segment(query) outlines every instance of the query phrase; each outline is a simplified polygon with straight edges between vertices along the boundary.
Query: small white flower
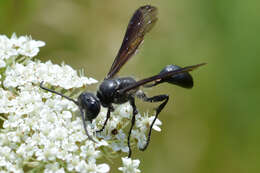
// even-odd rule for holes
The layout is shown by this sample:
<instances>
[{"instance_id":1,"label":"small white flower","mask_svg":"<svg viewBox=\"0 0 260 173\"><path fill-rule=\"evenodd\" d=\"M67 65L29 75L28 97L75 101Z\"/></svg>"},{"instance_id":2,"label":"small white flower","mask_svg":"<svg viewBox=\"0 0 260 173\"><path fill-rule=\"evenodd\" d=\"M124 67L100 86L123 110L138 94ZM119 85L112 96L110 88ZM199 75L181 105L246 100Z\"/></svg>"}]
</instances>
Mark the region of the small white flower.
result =
<instances>
[{"instance_id":1,"label":"small white flower","mask_svg":"<svg viewBox=\"0 0 260 173\"><path fill-rule=\"evenodd\" d=\"M80 160L82 161L78 162L75 168L76 171L79 172L85 173L86 172L90 172L91 170L90 166L89 168L86 162L84 161L86 160Z\"/></svg>"},{"instance_id":2,"label":"small white flower","mask_svg":"<svg viewBox=\"0 0 260 173\"><path fill-rule=\"evenodd\" d=\"M13 48L13 45L11 41L4 35L0 35L0 59L9 59L11 57L18 55L18 54L17 50Z\"/></svg>"},{"instance_id":3,"label":"small white flower","mask_svg":"<svg viewBox=\"0 0 260 173\"><path fill-rule=\"evenodd\" d=\"M132 136L131 134L132 137L137 139L138 143L137 142L138 148L143 148L147 141L146 138L146 133L144 131L136 130L132 130Z\"/></svg>"},{"instance_id":4,"label":"small white flower","mask_svg":"<svg viewBox=\"0 0 260 173\"><path fill-rule=\"evenodd\" d=\"M117 109L115 110L115 114L119 113L117 114L121 116L121 117L130 119L130 118L132 115L132 106L128 103L124 103L126 104L119 105Z\"/></svg>"},{"instance_id":5,"label":"small white flower","mask_svg":"<svg viewBox=\"0 0 260 173\"><path fill-rule=\"evenodd\" d=\"M112 142L111 146L114 151L119 151L121 150L123 152L128 152L129 150L129 149L125 142L126 138L126 136L121 129L117 135L116 136L117 141L116 139L114 142Z\"/></svg>"},{"instance_id":6,"label":"small white flower","mask_svg":"<svg viewBox=\"0 0 260 173\"><path fill-rule=\"evenodd\" d=\"M45 46L45 43L42 41L36 41L31 39L33 38L26 36L22 36L18 38L17 37L15 34L13 34L10 41L12 42L14 48L16 48L20 55L28 56L29 57L33 57L37 55L39 51L39 47L41 47Z\"/></svg>"},{"instance_id":7,"label":"small white flower","mask_svg":"<svg viewBox=\"0 0 260 173\"><path fill-rule=\"evenodd\" d=\"M137 115L137 119L138 119L136 123L136 125L139 129L140 128L141 131L145 131L150 128L150 126L154 120L155 116L153 116L149 117L148 113L145 113L143 116L139 115ZM156 122L154 123L152 128L157 131L161 131L160 127L158 126L162 125L162 123L158 118L154 121Z\"/></svg>"},{"instance_id":8,"label":"small white flower","mask_svg":"<svg viewBox=\"0 0 260 173\"><path fill-rule=\"evenodd\" d=\"M55 163L51 163L46 165L44 171L44 173L65 173L65 172L64 168L60 168L60 166L56 161Z\"/></svg>"},{"instance_id":9,"label":"small white flower","mask_svg":"<svg viewBox=\"0 0 260 173\"><path fill-rule=\"evenodd\" d=\"M76 166L77 168L80 161L80 157L77 155L72 155L72 153L71 153L67 155L66 154L67 169L70 171L76 170Z\"/></svg>"},{"instance_id":10,"label":"small white flower","mask_svg":"<svg viewBox=\"0 0 260 173\"><path fill-rule=\"evenodd\" d=\"M108 173L110 169L110 167L106 164L101 164L97 165L97 169L96 167L97 173Z\"/></svg>"},{"instance_id":11,"label":"small white flower","mask_svg":"<svg viewBox=\"0 0 260 173\"><path fill-rule=\"evenodd\" d=\"M137 160L133 160L130 158L124 157L122 158L123 166L118 168L118 169L124 173L139 173L142 172L138 169L140 162L137 158Z\"/></svg>"},{"instance_id":12,"label":"small white flower","mask_svg":"<svg viewBox=\"0 0 260 173\"><path fill-rule=\"evenodd\" d=\"M80 156L83 158L87 158L89 160L95 160L99 155L100 151L96 151L96 150L93 143L91 143L88 145L81 146L80 150L81 150Z\"/></svg>"},{"instance_id":13,"label":"small white flower","mask_svg":"<svg viewBox=\"0 0 260 173\"><path fill-rule=\"evenodd\" d=\"M104 141L106 140L103 140L99 141L96 145L95 143L96 148L103 146L108 146L109 145L108 142Z\"/></svg>"},{"instance_id":14,"label":"small white flower","mask_svg":"<svg viewBox=\"0 0 260 173\"><path fill-rule=\"evenodd\" d=\"M152 128L155 130L160 132L161 130L162 129L158 126L162 125L162 123L158 118L154 121L156 122L154 123ZM151 125L155 117L156 116L151 116L149 119L150 124L149 122L150 126Z\"/></svg>"},{"instance_id":15,"label":"small white flower","mask_svg":"<svg viewBox=\"0 0 260 173\"><path fill-rule=\"evenodd\" d=\"M102 164L96 165L94 162L90 161L86 166L86 170L84 170L84 172L91 173L108 173L110 169L108 165L106 164Z\"/></svg>"}]
</instances>

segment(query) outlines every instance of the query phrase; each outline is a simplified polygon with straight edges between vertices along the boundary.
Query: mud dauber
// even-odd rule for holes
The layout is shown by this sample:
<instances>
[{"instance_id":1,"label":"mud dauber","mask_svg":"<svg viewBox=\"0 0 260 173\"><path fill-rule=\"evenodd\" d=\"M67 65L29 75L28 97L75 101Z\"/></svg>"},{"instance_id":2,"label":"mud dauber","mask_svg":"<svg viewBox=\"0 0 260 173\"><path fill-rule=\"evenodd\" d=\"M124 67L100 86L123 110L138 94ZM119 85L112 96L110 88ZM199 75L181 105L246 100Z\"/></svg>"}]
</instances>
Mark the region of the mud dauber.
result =
<instances>
[{"instance_id":1,"label":"mud dauber","mask_svg":"<svg viewBox=\"0 0 260 173\"><path fill-rule=\"evenodd\" d=\"M114 109L112 104L120 104L129 102L133 109L133 115L130 129L128 135L128 142L129 152L128 157L131 157L131 153L130 138L133 126L135 125L135 118L138 113L135 103L135 96L145 102L162 102L156 109L155 117L150 127L146 144L143 148L138 148L143 151L149 146L152 128L159 114L168 102L169 96L165 94L153 96L148 98L144 92L140 92L139 87L142 86L147 88L152 87L165 82L187 88L193 88L193 81L192 77L188 72L193 70L205 64L205 63L189 66L182 68L176 65L168 65L158 74L148 78L138 81L131 77L115 77L123 65L133 56L144 39L144 35L152 29L157 20L157 8L149 5L145 5L136 10L129 23L120 49L111 67L109 72L104 80L100 85L96 95L89 92L84 92L80 94L77 100L72 99L62 94L50 89L44 87L41 81L40 88L59 95L75 103L79 108L85 131L89 139L95 142L87 130L86 125L86 121L90 121L90 122L98 116L101 106L108 108L106 119L102 128L98 132L103 131L106 125L111 113Z\"/></svg>"}]
</instances>

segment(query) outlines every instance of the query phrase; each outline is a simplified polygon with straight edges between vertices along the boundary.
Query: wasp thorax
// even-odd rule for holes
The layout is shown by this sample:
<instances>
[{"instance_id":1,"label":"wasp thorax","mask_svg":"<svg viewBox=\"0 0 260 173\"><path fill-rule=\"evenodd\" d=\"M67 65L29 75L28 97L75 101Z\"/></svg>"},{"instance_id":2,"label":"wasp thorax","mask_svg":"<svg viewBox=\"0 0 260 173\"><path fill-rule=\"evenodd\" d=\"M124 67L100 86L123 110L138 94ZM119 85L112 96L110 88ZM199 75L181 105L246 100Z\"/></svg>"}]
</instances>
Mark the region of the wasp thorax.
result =
<instances>
[{"instance_id":1,"label":"wasp thorax","mask_svg":"<svg viewBox=\"0 0 260 173\"><path fill-rule=\"evenodd\" d=\"M113 102L114 95L116 92L119 86L119 82L118 84L117 80L111 79L113 80L104 80L99 87L99 90L97 92L97 97L100 99L102 106L107 107Z\"/></svg>"}]
</instances>

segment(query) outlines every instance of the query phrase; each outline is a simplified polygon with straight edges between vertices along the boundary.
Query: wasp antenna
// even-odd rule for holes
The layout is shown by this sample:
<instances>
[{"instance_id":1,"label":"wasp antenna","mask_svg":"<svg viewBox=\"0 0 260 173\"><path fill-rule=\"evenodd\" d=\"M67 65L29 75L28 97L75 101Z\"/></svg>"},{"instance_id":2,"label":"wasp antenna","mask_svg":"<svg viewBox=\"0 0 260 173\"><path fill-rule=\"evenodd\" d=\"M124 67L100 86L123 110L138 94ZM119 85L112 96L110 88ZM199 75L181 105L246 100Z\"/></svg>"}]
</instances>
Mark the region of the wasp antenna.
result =
<instances>
[{"instance_id":1,"label":"wasp antenna","mask_svg":"<svg viewBox=\"0 0 260 173\"><path fill-rule=\"evenodd\" d=\"M43 80L40 84L40 88L50 92L54 93L63 97L73 102L77 105L79 106L79 104L76 100L72 99L71 98L60 93L50 89L43 86L44 81Z\"/></svg>"},{"instance_id":2,"label":"wasp antenna","mask_svg":"<svg viewBox=\"0 0 260 173\"><path fill-rule=\"evenodd\" d=\"M198 67L209 64L205 62L199 64L195 65Z\"/></svg>"}]
</instances>

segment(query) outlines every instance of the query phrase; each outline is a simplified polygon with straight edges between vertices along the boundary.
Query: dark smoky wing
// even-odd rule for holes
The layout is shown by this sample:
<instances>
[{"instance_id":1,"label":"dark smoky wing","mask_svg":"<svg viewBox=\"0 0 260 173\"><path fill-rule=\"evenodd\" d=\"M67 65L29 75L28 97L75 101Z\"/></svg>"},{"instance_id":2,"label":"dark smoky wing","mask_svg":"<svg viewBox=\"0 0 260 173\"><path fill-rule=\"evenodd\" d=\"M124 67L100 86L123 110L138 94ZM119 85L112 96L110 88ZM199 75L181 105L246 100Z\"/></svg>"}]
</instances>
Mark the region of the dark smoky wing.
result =
<instances>
[{"instance_id":1,"label":"dark smoky wing","mask_svg":"<svg viewBox=\"0 0 260 173\"><path fill-rule=\"evenodd\" d=\"M167 72L162 74L155 75L151 77L143 79L143 80L138 81L135 83L129 86L118 91L118 93L123 94L121 93L125 93L140 86L144 85L151 82L164 79L168 77L177 75L178 74L191 71L197 68L206 64L207 63L202 63L200 64L189 66L172 71Z\"/></svg>"},{"instance_id":2,"label":"dark smoky wing","mask_svg":"<svg viewBox=\"0 0 260 173\"><path fill-rule=\"evenodd\" d=\"M121 68L132 56L135 53L139 46L142 42L146 33L149 32L154 25L157 20L157 10L155 7L148 5L144 6L143 6L136 10L129 23L120 49L114 61L106 78L106 79L111 78L118 72Z\"/></svg>"}]
</instances>

